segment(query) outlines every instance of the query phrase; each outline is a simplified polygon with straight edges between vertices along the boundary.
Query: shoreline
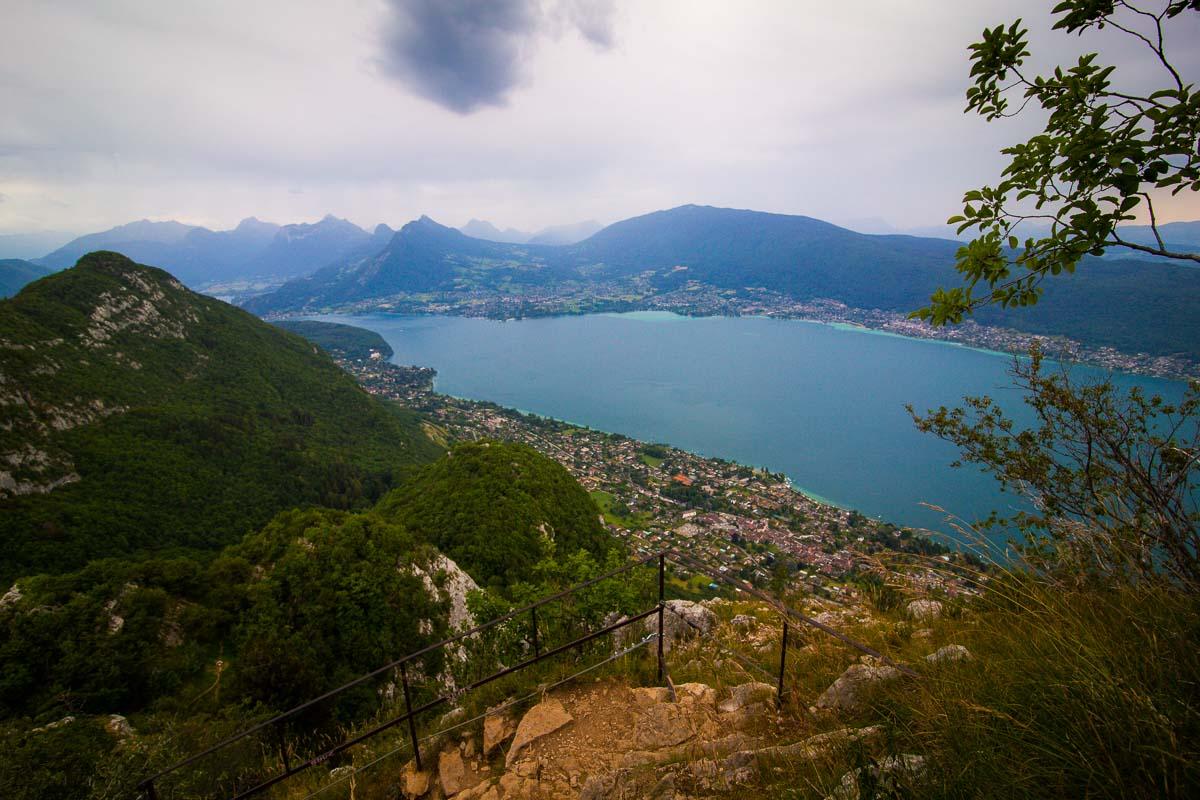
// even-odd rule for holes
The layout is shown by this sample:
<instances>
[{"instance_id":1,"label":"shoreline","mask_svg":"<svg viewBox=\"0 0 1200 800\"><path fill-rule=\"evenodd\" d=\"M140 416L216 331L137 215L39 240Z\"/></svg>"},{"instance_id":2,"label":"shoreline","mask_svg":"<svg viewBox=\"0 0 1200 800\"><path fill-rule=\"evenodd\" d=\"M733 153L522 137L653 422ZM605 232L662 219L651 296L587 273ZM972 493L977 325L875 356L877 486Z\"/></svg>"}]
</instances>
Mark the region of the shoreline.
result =
<instances>
[{"instance_id":1,"label":"shoreline","mask_svg":"<svg viewBox=\"0 0 1200 800\"><path fill-rule=\"evenodd\" d=\"M966 336L973 330L1019 337L1023 347L1001 350L948 335L914 335L853 320L826 318L814 315L763 312L755 313L687 313L670 309L587 310L540 314L520 314L505 317L464 313L449 309L427 310L416 308L395 310L372 309L279 315L279 319L360 316L401 317L406 316L424 316L486 320L505 323L551 318L597 316L627 317L649 324L713 318L755 318L825 325L836 330L951 346L1005 358L1028 358L1028 346L1035 342L1043 347L1043 353L1048 360L1061 364L1074 364L1108 371L1181 382L1200 381L1200 366L1171 357L1142 353L1130 354L1106 347L1090 347L1064 337L1027 333L1010 329L979 325L969 321ZM1115 358L1167 363L1158 367L1109 363ZM948 329L962 333L964 327ZM863 313L874 313L858 309L849 309Z\"/></svg>"}]
</instances>

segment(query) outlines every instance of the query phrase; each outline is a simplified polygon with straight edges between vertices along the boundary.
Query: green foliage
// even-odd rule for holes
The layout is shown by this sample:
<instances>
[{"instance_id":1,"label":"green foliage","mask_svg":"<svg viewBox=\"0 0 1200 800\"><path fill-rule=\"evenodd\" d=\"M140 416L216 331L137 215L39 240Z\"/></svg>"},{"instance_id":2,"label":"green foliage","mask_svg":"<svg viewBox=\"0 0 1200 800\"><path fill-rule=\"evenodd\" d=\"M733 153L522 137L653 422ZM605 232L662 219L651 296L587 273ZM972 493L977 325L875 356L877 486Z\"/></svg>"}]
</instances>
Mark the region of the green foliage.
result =
<instances>
[{"instance_id":1,"label":"green foliage","mask_svg":"<svg viewBox=\"0 0 1200 800\"><path fill-rule=\"evenodd\" d=\"M657 600L656 568L639 567L596 583L560 599L539 607L536 613L540 652L572 641L613 621L616 617L646 610ZM506 596L487 590L472 592L468 598L469 608L477 620L496 619L516 609L583 583L624 565L624 556L614 549L598 562L588 551L580 550L565 558L545 558L530 570L530 579L510 586ZM469 656L458 668L460 682L465 678L475 678L532 656L532 616L523 614L506 623L492 627L465 643ZM608 638L601 638L580 650L577 654L611 652L614 643Z\"/></svg>"},{"instance_id":2,"label":"green foliage","mask_svg":"<svg viewBox=\"0 0 1200 800\"><path fill-rule=\"evenodd\" d=\"M273 323L278 327L301 336L317 345L335 357L360 360L369 358L372 351L379 351L385 359L390 358L394 351L378 333L354 326L328 322L304 320L284 320Z\"/></svg>"},{"instance_id":3,"label":"green foliage","mask_svg":"<svg viewBox=\"0 0 1200 800\"><path fill-rule=\"evenodd\" d=\"M0 786L4 786L4 796L10 800L58 800L69 797L103 796L95 792L93 781L97 762L109 753L113 745L112 739L96 720L76 719L43 732L33 733L28 720L17 720L0 724Z\"/></svg>"},{"instance_id":4,"label":"green foliage","mask_svg":"<svg viewBox=\"0 0 1200 800\"><path fill-rule=\"evenodd\" d=\"M975 227L978 236L958 251L956 268L963 276L963 285L935 291L928 306L912 314L936 325L959 322L978 307L992 302L1006 308L1036 304L1044 278L1074 271L1086 254L1098 256L1113 246L1185 261L1200 262L1200 253L1170 249L1158 231L1152 192L1200 191L1200 96L1169 61L1164 44L1164 30L1172 20L1200 9L1193 0L1164 2L1152 13L1125 1L1065 0L1054 7L1055 29L1075 34L1091 29L1115 28L1150 49L1161 68L1159 90L1142 93L1115 85L1116 67L1098 63L1096 53L1082 55L1072 68L1057 67L1048 76L1027 76L1023 69L1029 55L1026 30L1019 21L983 31L983 40L970 46L974 85L967 90L967 110L990 120L1021 115L1030 104L1047 115L1044 131L1003 151L1010 159L999 184L965 192L963 213L948 220L962 231ZM1117 227L1141 210L1149 216L1153 242L1146 245L1124 235ZM1049 233L1020 239L1022 223L1031 220L1050 225ZM1010 96L1018 92L1022 98L1019 108L1010 112Z\"/></svg>"},{"instance_id":5,"label":"green foliage","mask_svg":"<svg viewBox=\"0 0 1200 800\"><path fill-rule=\"evenodd\" d=\"M1149 580L1163 572L1195 591L1200 589L1200 511L1197 507L1200 459L1200 383L1192 382L1177 406L1133 388L1124 396L1107 380L1084 385L1073 384L1068 373L1043 373L1040 350L1034 348L1027 363L1015 360L1012 373L1037 421L1037 428L1020 430L991 397L967 397L966 408L941 408L925 416L913 415L918 428L958 445L966 462L980 465L1005 487L1026 493L1033 500L1034 510L1018 512L1011 521L1027 537L1021 548L1034 567L1064 579Z\"/></svg>"},{"instance_id":6,"label":"green foliage","mask_svg":"<svg viewBox=\"0 0 1200 800\"><path fill-rule=\"evenodd\" d=\"M555 553L565 556L583 548L599 558L614 545L599 521L600 512L590 497L561 465L525 445L494 442L461 444L445 457L425 467L379 502L379 513L402 524L410 532L448 555L483 586L504 587L530 578L534 564Z\"/></svg>"},{"instance_id":7,"label":"green foliage","mask_svg":"<svg viewBox=\"0 0 1200 800\"><path fill-rule=\"evenodd\" d=\"M1 581L34 571L65 571L98 557L123 555L179 546L213 549L235 541L282 509L309 502L341 508L365 507L384 493L407 466L432 460L439 451L412 417L399 415L368 395L313 345L221 302L189 292L163 271L137 265L116 254L96 253L81 259L79 266L40 280L0 306L0 337L13 345L0 352L0 367L23 391L26 402L4 405L0 417L0 452L45 455L46 465L35 460L14 470L14 479L41 483L75 474L80 478L53 491L0 498ZM55 427L57 418L79 424Z\"/></svg>"},{"instance_id":8,"label":"green foliage","mask_svg":"<svg viewBox=\"0 0 1200 800\"><path fill-rule=\"evenodd\" d=\"M287 708L446 636L446 612L427 594L419 577L403 566L429 556L404 529L375 515L312 510L286 512L231 551L252 561L272 565L264 578L247 586L247 609L233 632L238 655L231 681L239 693L274 708ZM365 684L360 691L339 697L339 711L348 716L377 704L372 684ZM423 666L429 674L436 674L441 663L433 659ZM430 620L430 625L422 634L418 620Z\"/></svg>"}]
</instances>

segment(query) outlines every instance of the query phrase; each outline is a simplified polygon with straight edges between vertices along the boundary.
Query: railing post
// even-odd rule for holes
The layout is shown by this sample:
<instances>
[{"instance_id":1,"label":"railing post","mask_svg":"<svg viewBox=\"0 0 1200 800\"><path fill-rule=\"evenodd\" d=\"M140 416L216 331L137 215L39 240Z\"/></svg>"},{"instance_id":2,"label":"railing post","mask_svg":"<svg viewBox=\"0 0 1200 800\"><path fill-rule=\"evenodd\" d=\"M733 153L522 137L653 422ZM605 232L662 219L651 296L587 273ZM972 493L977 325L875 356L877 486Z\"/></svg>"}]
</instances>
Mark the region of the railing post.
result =
<instances>
[{"instance_id":1,"label":"railing post","mask_svg":"<svg viewBox=\"0 0 1200 800\"><path fill-rule=\"evenodd\" d=\"M659 561L658 580L658 599L661 604L665 598L664 590L665 584L664 580L665 576L665 554L660 552L658 560Z\"/></svg>"},{"instance_id":2,"label":"railing post","mask_svg":"<svg viewBox=\"0 0 1200 800\"><path fill-rule=\"evenodd\" d=\"M406 662L402 662L400 666L406 710L416 766L419 771L423 770L422 761L417 736L415 720L412 714L411 694L407 677Z\"/></svg>"},{"instance_id":3,"label":"railing post","mask_svg":"<svg viewBox=\"0 0 1200 800\"><path fill-rule=\"evenodd\" d=\"M540 657L540 651L538 634L537 615L537 607L535 606L531 608L531 621L532 645L535 658Z\"/></svg>"},{"instance_id":4,"label":"railing post","mask_svg":"<svg viewBox=\"0 0 1200 800\"><path fill-rule=\"evenodd\" d=\"M781 648L777 692L777 708L781 707L784 688L784 677L788 639L788 633L789 627L787 619L784 618L782 632Z\"/></svg>"},{"instance_id":5,"label":"railing post","mask_svg":"<svg viewBox=\"0 0 1200 800\"><path fill-rule=\"evenodd\" d=\"M659 597L657 614L658 630L657 653L657 683L662 685L664 674L664 641L665 577L665 554L659 553L658 593Z\"/></svg>"}]
</instances>

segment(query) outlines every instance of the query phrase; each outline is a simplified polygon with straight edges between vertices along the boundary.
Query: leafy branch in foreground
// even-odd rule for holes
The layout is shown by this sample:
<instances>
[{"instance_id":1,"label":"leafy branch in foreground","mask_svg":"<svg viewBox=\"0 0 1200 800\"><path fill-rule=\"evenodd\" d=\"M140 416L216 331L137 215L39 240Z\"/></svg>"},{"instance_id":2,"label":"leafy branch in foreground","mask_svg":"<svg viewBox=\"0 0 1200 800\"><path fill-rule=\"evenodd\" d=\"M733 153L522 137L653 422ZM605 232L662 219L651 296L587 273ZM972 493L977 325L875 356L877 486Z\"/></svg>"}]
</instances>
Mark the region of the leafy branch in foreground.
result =
<instances>
[{"instance_id":1,"label":"leafy branch in foreground","mask_svg":"<svg viewBox=\"0 0 1200 800\"><path fill-rule=\"evenodd\" d=\"M1043 357L1035 345L1028 361L1015 360L1012 373L1036 419L1036 427L1021 430L991 397L967 397L964 408L940 408L922 417L907 407L918 428L958 445L963 461L976 464L996 478L1004 488L1022 492L1032 500L1033 510L1021 511L1008 519L993 517L986 525L1012 524L1025 535L1027 543L1019 547L1032 565L1049 574L1129 581L1153 579L1165 573L1192 592L1200 592L1200 414L1200 382L1192 381L1176 405L1134 387L1124 394L1108 380L1085 384L1073 383L1067 372L1043 373Z\"/></svg>"},{"instance_id":2,"label":"leafy branch in foreground","mask_svg":"<svg viewBox=\"0 0 1200 800\"><path fill-rule=\"evenodd\" d=\"M1074 33L1113 27L1148 48L1161 72L1161 89L1143 92L1114 85L1116 67L1097 63L1097 53L1085 54L1069 69L1058 67L1048 76L1028 76L1023 68L1030 53L1022 21L983 31L983 40L970 46L974 85L967 90L967 109L990 121L1022 115L1031 105L1049 115L1042 133L1001 151L1011 158L999 184L965 192L963 213L947 220L961 232L975 227L976 238L958 250L956 268L964 277L962 286L936 289L929 305L910 315L938 325L957 323L980 307L994 302L1006 308L1036 304L1045 277L1073 271L1084 255L1103 255L1108 248L1119 247L1174 259L1200 263L1200 254L1164 243L1154 205L1153 192L1200 191L1200 96L1169 60L1164 28L1186 12L1200 12L1200 0L1169 0L1151 12L1128 0L1065 0L1056 5L1054 29ZM1131 240L1117 225L1134 219L1139 208L1148 216L1153 237L1148 243ZM1050 227L1047 234L1019 239L1020 225L1029 221Z\"/></svg>"}]
</instances>

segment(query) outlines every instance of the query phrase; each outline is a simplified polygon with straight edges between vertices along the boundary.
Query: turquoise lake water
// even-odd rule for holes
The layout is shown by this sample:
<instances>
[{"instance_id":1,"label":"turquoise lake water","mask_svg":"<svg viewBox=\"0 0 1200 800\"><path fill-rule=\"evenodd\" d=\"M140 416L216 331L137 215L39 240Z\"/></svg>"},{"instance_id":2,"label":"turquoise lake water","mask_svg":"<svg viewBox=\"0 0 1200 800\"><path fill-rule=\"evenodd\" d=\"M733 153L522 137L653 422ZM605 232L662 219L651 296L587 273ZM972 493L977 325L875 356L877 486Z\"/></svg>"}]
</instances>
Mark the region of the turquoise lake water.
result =
<instances>
[{"instance_id":1,"label":"turquoise lake water","mask_svg":"<svg viewBox=\"0 0 1200 800\"><path fill-rule=\"evenodd\" d=\"M1021 419L1030 419L1007 373L1013 357L947 344L803 321L720 317L692 318L654 312L499 321L453 317L380 315L318 317L377 330L395 350L394 362L437 368L437 390L454 396L484 400L600 429L785 473L798 488L833 503L900 524L950 532L943 515L920 505L930 502L967 519L983 518L991 509L1010 510L1017 501L972 467L951 468L956 448L915 429L904 405L910 402L918 411L957 404L964 394L991 394ZM1118 373L1113 380L1178 400L1185 386L1179 382ZM1084 379L1107 375L1097 368L1073 367L1073 374Z\"/></svg>"}]
</instances>

